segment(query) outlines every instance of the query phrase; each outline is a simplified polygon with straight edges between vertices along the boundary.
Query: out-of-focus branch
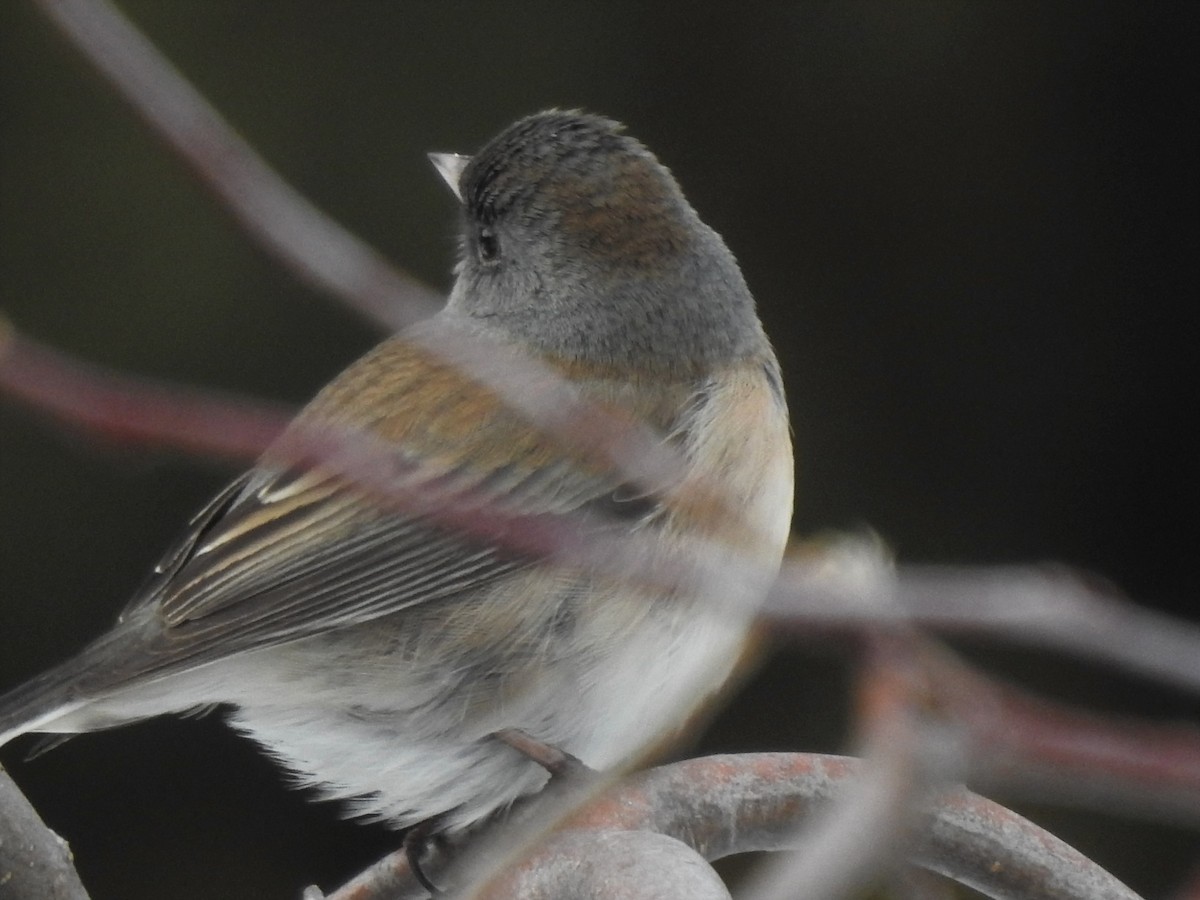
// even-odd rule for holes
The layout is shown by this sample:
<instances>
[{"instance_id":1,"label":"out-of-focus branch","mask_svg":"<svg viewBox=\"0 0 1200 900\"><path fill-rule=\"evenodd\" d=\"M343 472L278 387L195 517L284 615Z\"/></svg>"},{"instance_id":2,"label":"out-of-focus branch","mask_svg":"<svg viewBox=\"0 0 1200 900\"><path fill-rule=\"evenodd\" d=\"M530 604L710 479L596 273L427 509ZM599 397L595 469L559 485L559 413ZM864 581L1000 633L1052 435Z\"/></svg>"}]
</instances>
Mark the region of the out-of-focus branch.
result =
<instances>
[{"instance_id":1,"label":"out-of-focus branch","mask_svg":"<svg viewBox=\"0 0 1200 900\"><path fill-rule=\"evenodd\" d=\"M388 264L320 212L278 177L134 27L105 0L34 0L84 55L94 63L140 114L220 197L247 229L293 270L338 298L393 326L419 318L433 308L429 292ZM984 631L1112 662L1194 689L1200 688L1200 629L1120 603L1081 580L1034 567L1012 567L1006 570L909 568L898 581L882 580L878 592L799 591L796 584L812 574L795 568L787 571L772 599L776 611L797 619L800 597L805 597L803 621L810 625L825 616L835 623L891 618L956 630ZM541 424L613 460L637 482L655 486L671 483L677 462L634 427L580 401L572 390L525 359L496 359L494 349L457 341L433 348L487 382ZM691 485L692 494L705 493L702 486Z\"/></svg>"},{"instance_id":2,"label":"out-of-focus branch","mask_svg":"<svg viewBox=\"0 0 1200 900\"><path fill-rule=\"evenodd\" d=\"M997 636L1025 644L1049 648L1114 664L1193 691L1200 687L1200 627L1179 618L1163 615L1134 605L1112 583L1091 573L1056 564L982 567L904 566L898 592L898 603L930 627L947 633L968 632Z\"/></svg>"},{"instance_id":3,"label":"out-of-focus branch","mask_svg":"<svg viewBox=\"0 0 1200 900\"><path fill-rule=\"evenodd\" d=\"M892 875L888 888L889 900L958 900L959 894L952 882L928 871L910 865Z\"/></svg>"},{"instance_id":4,"label":"out-of-focus branch","mask_svg":"<svg viewBox=\"0 0 1200 900\"><path fill-rule=\"evenodd\" d=\"M64 841L48 829L5 771L0 766L0 896L8 900L88 900L88 896L75 870L69 849Z\"/></svg>"},{"instance_id":5,"label":"out-of-focus branch","mask_svg":"<svg viewBox=\"0 0 1200 900\"><path fill-rule=\"evenodd\" d=\"M46 14L220 198L252 235L300 276L391 327L412 322L434 310L433 293L393 267L317 209L279 177L128 20L104 0L34 0ZM1115 662L1195 689L1200 686L1200 630L1122 604L1106 603L1092 591L1033 568L1013 569L1000 578L995 570L914 570L894 586L898 595L880 608L869 595L830 598L832 618L844 622L861 613L864 599L872 606L865 613L873 623L888 615L947 628L981 630ZM487 383L539 424L617 463L633 480L655 489L674 483L679 461L631 424L583 402L571 388L529 360L457 338L430 348ZM690 502L720 502L719 495L702 485L689 485ZM805 596L794 591L776 596L790 615L797 613L796 596ZM809 603L804 622L815 622L821 603Z\"/></svg>"},{"instance_id":6,"label":"out-of-focus branch","mask_svg":"<svg viewBox=\"0 0 1200 900\"><path fill-rule=\"evenodd\" d=\"M806 900L830 900L858 895L904 858L914 831L921 824L933 791L959 781L963 755L958 734L930 715L928 673L918 660L919 639L904 634L874 632L868 637L866 661L860 679L858 721L863 755L862 774L826 812L801 828L795 838L796 851L759 871L744 895L747 900L790 900L802 884Z\"/></svg>"},{"instance_id":7,"label":"out-of-focus branch","mask_svg":"<svg viewBox=\"0 0 1200 900\"><path fill-rule=\"evenodd\" d=\"M874 545L849 541L831 549L828 558L788 563L772 591L765 610L785 626L854 627L900 623L1045 644L1147 673L1194 690L1200 688L1200 629L1185 622L1155 614L1120 599L1113 588L1098 579L1053 566L952 567L902 566L895 576ZM27 338L0 316L0 388L36 408L112 439L167 446L208 456L249 460L257 457L286 426L290 412L277 406L124 376L79 361ZM567 541L579 531L556 521L543 529L531 520L515 531L511 519L489 520L476 504L467 504L469 514L462 521L491 539L523 542L523 548L549 555L586 552L589 562L629 578L638 571L627 543L611 540ZM1200 795L1195 733L1181 729L1169 742L1183 749L1169 751L1175 762L1156 770L1173 778L1161 796L1177 805L1186 800L1195 817ZM382 447L371 453L365 434L354 455L362 472L373 471L393 456ZM713 585L713 573L668 573L665 561L656 561L657 579ZM1127 770L1151 775L1157 768L1143 757L1148 746L1136 744L1140 734L1125 743L1139 752L1123 751L1127 759L1141 759ZM321 463L319 451L296 446L296 454ZM725 571L716 583L735 586L739 575ZM378 481L367 486L386 499L389 485ZM357 473L341 454L351 479Z\"/></svg>"},{"instance_id":8,"label":"out-of-focus branch","mask_svg":"<svg viewBox=\"0 0 1200 900\"><path fill-rule=\"evenodd\" d=\"M438 293L389 265L382 257L315 207L274 172L236 132L122 14L105 0L34 0L41 9L147 122L189 165L192 170L259 244L311 285L355 307L368 318L394 329L428 315L439 306Z\"/></svg>"},{"instance_id":9,"label":"out-of-focus branch","mask_svg":"<svg viewBox=\"0 0 1200 900\"><path fill-rule=\"evenodd\" d=\"M134 444L166 446L205 457L232 459L242 462L256 458L282 431L292 416L288 410L260 402L126 376L78 360L22 335L0 314L0 390L41 412L49 413L69 426L85 428L108 440Z\"/></svg>"},{"instance_id":10,"label":"out-of-focus branch","mask_svg":"<svg viewBox=\"0 0 1200 900\"><path fill-rule=\"evenodd\" d=\"M1127 813L1141 813L1157 820L1170 819L1194 827L1200 824L1200 728L1186 724L1161 724L1086 712L1045 700L987 678L928 641L923 648L923 662L943 713L965 729L969 743L970 782L1009 794L1062 802L1103 812L1118 808Z\"/></svg>"},{"instance_id":11,"label":"out-of-focus branch","mask_svg":"<svg viewBox=\"0 0 1200 900\"><path fill-rule=\"evenodd\" d=\"M1191 872L1183 884L1178 887L1174 893L1170 896L1170 900L1200 900L1200 867Z\"/></svg>"},{"instance_id":12,"label":"out-of-focus branch","mask_svg":"<svg viewBox=\"0 0 1200 900\"><path fill-rule=\"evenodd\" d=\"M762 610L785 630L789 624L852 630L868 625L912 625L952 634L973 634L1052 649L1126 668L1192 691L1200 690L1200 626L1139 607L1121 595L1114 586L1093 574L1058 565L942 566L902 565L893 570L871 541L847 541L830 548L829 559L787 561Z\"/></svg>"}]
</instances>

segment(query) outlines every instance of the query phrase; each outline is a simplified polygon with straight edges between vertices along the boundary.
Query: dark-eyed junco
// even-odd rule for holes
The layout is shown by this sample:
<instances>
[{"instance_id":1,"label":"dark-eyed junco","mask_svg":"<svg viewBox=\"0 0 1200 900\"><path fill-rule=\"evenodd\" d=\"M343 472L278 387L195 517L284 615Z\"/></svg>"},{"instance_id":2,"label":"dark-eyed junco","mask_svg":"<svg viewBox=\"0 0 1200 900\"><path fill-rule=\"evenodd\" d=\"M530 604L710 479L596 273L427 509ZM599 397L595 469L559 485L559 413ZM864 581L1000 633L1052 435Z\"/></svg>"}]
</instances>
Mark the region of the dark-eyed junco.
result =
<instances>
[{"instance_id":1,"label":"dark-eyed junco","mask_svg":"<svg viewBox=\"0 0 1200 900\"><path fill-rule=\"evenodd\" d=\"M731 672L748 629L750 615L674 589L656 589L493 544L378 500L329 465L298 466L283 453L270 452L201 512L112 630L73 659L0 698L0 745L25 732L77 733L220 703L231 706L230 721L323 795L348 800L352 811L403 826L437 817L439 829L462 828L541 786L543 770L488 735L516 727L601 769L621 764L681 723ZM335 379L300 413L295 429L356 428L394 451L412 483L463 484L517 514L579 513L649 548L705 554L725 545L770 571L778 566L790 524L793 470L788 420L778 368L735 259L717 234L699 219L666 167L610 119L551 110L516 122L472 157L432 155L462 205L461 257L449 303L434 319L386 341ZM601 463L503 400L497 391L435 355L429 341L460 331L503 344L556 371L587 400L644 424L682 460L684 481L705 484L722 498L700 511L641 486L615 463Z\"/></svg>"}]
</instances>

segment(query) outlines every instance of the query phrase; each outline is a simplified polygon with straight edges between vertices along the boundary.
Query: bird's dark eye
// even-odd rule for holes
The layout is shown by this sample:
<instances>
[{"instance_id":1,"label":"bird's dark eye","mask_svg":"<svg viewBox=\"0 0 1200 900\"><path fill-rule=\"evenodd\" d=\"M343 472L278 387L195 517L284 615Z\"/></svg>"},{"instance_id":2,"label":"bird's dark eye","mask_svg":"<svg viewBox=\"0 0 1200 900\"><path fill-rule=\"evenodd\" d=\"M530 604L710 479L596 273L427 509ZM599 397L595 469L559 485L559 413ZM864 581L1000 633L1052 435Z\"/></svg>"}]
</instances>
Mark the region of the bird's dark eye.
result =
<instances>
[{"instance_id":1,"label":"bird's dark eye","mask_svg":"<svg viewBox=\"0 0 1200 900\"><path fill-rule=\"evenodd\" d=\"M492 229L486 226L479 229L477 235L477 252L480 260L485 263L492 263L498 260L500 253L500 246L498 237Z\"/></svg>"}]
</instances>

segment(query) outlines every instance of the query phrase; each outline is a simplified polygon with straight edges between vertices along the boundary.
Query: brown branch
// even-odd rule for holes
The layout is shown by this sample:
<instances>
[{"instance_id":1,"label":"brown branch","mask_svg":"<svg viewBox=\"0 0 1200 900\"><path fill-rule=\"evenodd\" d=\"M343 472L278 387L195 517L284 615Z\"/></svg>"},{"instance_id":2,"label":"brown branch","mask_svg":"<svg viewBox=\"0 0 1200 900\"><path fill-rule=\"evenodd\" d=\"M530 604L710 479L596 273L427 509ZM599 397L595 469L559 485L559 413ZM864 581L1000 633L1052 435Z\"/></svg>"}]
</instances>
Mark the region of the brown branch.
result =
<instances>
[{"instance_id":1,"label":"brown branch","mask_svg":"<svg viewBox=\"0 0 1200 900\"><path fill-rule=\"evenodd\" d=\"M709 860L740 852L784 849L795 836L795 823L820 810L861 776L862 763L848 758L803 754L749 754L693 760L651 771L595 805L615 811L620 807L646 810L644 825L690 842ZM912 854L913 861L997 898L1130 899L1137 895L1066 844L1026 820L992 802L960 789L937 795L925 836ZM632 824L633 816L625 815L626 824Z\"/></svg>"},{"instance_id":2,"label":"brown branch","mask_svg":"<svg viewBox=\"0 0 1200 900\"><path fill-rule=\"evenodd\" d=\"M931 643L923 648L924 662L944 713L969 731L971 781L992 789L1109 812L1117 805L1127 813L1136 812L1193 826L1200 824L1200 728L1189 724L1162 724L1086 712L1043 699L987 678Z\"/></svg>"},{"instance_id":3,"label":"brown branch","mask_svg":"<svg viewBox=\"0 0 1200 900\"><path fill-rule=\"evenodd\" d=\"M226 395L121 375L108 369L85 363L28 338L0 315L0 390L41 412L50 413L66 425L86 429L106 439L126 443L164 446L209 458L224 458L242 461L256 458L283 430L292 416L290 410Z\"/></svg>"},{"instance_id":4,"label":"brown branch","mask_svg":"<svg viewBox=\"0 0 1200 900\"><path fill-rule=\"evenodd\" d=\"M814 823L805 823L795 837L796 852L758 872L746 894L747 900L782 900L795 896L795 885L804 885L806 899L827 900L858 895L905 857L914 830L920 825L932 791L956 781L961 749L952 732L926 714L927 674L917 656L919 640L900 634L874 633L868 636L866 663L860 681L857 721L862 732L862 775Z\"/></svg>"},{"instance_id":5,"label":"brown branch","mask_svg":"<svg viewBox=\"0 0 1200 900\"><path fill-rule=\"evenodd\" d=\"M1042 646L1138 672L1191 691L1200 690L1200 626L1136 606L1101 577L1059 565L943 566L903 565L893 568L876 541L849 539L823 548L816 558L787 561L764 603L763 612L777 622L780 632L792 627L858 630L869 625L909 625L954 634L975 634L1027 645Z\"/></svg>"},{"instance_id":6,"label":"brown branch","mask_svg":"<svg viewBox=\"0 0 1200 900\"><path fill-rule=\"evenodd\" d=\"M793 849L804 825L825 812L863 778L863 764L851 758L811 754L766 753L708 757L669 765L638 774L589 801L556 826L555 833L582 836L557 845L561 853L552 865L569 868L589 852L587 836L623 831L641 837L654 833L680 841L710 861L737 853ZM910 861L1000 900L1137 900L1137 895L1068 845L1009 810L964 789L939 792L928 801L928 816L909 850ZM408 880L401 854L396 854L329 896L326 900L379 900L423 896ZM473 858L477 848L477 838L455 851ZM509 885L508 875L498 875L488 886ZM551 863L541 848L533 851L544 866ZM529 854L511 864L524 871Z\"/></svg>"},{"instance_id":7,"label":"brown branch","mask_svg":"<svg viewBox=\"0 0 1200 900\"><path fill-rule=\"evenodd\" d=\"M962 789L942 796L925 845L916 852L914 862L968 886L990 897L1029 900L1133 900L1138 895L1073 848L1004 807Z\"/></svg>"}]
</instances>

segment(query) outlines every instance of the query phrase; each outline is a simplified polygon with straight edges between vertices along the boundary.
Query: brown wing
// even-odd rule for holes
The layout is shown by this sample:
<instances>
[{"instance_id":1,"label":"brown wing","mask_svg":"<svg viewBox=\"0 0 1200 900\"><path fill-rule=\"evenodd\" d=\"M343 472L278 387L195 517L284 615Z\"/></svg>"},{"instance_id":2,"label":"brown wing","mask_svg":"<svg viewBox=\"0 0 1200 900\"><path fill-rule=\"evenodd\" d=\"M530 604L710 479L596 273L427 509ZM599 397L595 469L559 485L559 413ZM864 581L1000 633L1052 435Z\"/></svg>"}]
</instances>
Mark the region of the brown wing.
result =
<instances>
[{"instance_id":1,"label":"brown wing","mask_svg":"<svg viewBox=\"0 0 1200 900\"><path fill-rule=\"evenodd\" d=\"M268 454L261 467L239 478L198 516L182 542L167 557L122 618L143 635L144 652L116 679L120 681L181 668L235 652L269 646L461 595L530 565L533 561L376 502L343 476L319 469L295 470L277 452ZM617 473L601 469L525 423L489 392L450 368L433 363L413 346L397 338L360 361L325 390L298 419L295 428L352 427L386 440L410 470L409 480L472 489L517 514L560 514L583 508L602 518L627 520L655 513L653 499L629 495ZM357 397L356 415L345 414L350 393Z\"/></svg>"}]
</instances>

